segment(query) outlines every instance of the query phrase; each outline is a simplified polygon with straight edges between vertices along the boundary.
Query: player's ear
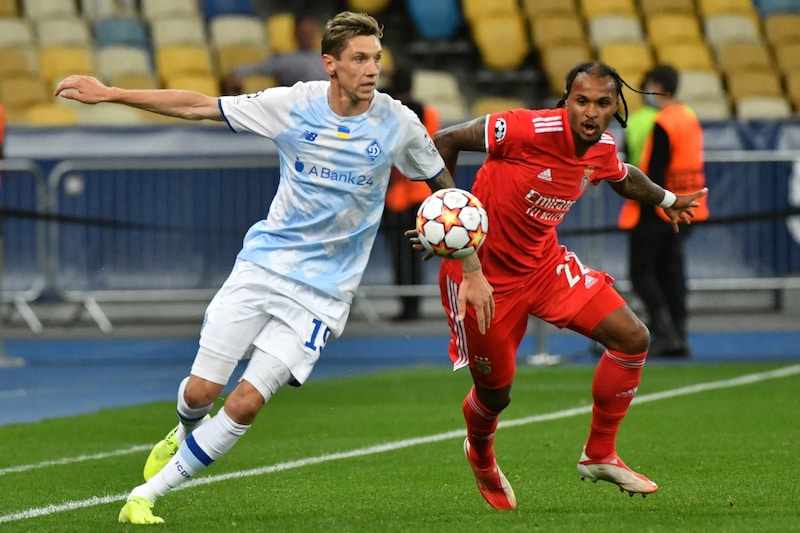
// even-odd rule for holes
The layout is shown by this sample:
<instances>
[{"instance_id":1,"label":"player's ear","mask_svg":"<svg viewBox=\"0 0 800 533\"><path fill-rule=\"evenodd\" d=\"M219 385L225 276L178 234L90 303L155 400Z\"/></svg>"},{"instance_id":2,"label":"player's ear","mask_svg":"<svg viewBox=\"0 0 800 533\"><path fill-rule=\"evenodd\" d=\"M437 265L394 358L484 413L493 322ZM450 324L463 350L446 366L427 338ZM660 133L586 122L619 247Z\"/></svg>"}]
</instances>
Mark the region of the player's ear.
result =
<instances>
[{"instance_id":1,"label":"player's ear","mask_svg":"<svg viewBox=\"0 0 800 533\"><path fill-rule=\"evenodd\" d=\"M323 63L323 67L326 72L329 76L335 76L335 59L332 55L328 54L323 54L322 59Z\"/></svg>"}]
</instances>

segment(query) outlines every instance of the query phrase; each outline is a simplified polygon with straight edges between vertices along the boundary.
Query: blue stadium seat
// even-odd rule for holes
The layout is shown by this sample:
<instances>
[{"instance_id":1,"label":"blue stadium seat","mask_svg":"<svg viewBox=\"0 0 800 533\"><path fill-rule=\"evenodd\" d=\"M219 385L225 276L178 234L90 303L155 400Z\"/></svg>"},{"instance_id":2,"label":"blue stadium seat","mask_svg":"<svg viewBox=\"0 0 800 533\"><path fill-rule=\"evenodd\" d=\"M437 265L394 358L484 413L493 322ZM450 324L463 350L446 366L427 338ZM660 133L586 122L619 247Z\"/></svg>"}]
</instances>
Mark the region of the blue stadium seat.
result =
<instances>
[{"instance_id":1,"label":"blue stadium seat","mask_svg":"<svg viewBox=\"0 0 800 533\"><path fill-rule=\"evenodd\" d=\"M94 24L95 42L97 47L101 47L115 45L121 45L134 46L150 50L150 41L149 36L145 27L141 20L135 18L121 17L112 17L97 21Z\"/></svg>"},{"instance_id":2,"label":"blue stadium seat","mask_svg":"<svg viewBox=\"0 0 800 533\"><path fill-rule=\"evenodd\" d=\"M458 0L406 0L407 11L419 36L425 39L446 39L454 36L462 24L463 18Z\"/></svg>"},{"instance_id":3,"label":"blue stadium seat","mask_svg":"<svg viewBox=\"0 0 800 533\"><path fill-rule=\"evenodd\" d=\"M252 0L202 0L202 6L203 12L207 21L218 15L226 15L235 14L255 16L257 14Z\"/></svg>"},{"instance_id":4,"label":"blue stadium seat","mask_svg":"<svg viewBox=\"0 0 800 533\"><path fill-rule=\"evenodd\" d=\"M800 13L800 3L796 0L755 0L754 3L756 7L762 16L765 17L779 13Z\"/></svg>"}]
</instances>

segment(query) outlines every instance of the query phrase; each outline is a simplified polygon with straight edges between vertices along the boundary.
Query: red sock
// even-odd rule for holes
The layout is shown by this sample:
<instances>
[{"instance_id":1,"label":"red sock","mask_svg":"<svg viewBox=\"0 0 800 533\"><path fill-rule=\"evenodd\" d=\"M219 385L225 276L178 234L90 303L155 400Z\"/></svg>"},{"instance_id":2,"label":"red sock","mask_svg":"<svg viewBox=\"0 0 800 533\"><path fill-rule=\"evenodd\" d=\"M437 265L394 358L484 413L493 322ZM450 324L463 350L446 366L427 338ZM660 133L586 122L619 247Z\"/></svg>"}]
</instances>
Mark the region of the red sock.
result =
<instances>
[{"instance_id":1,"label":"red sock","mask_svg":"<svg viewBox=\"0 0 800 533\"><path fill-rule=\"evenodd\" d=\"M498 423L499 412L492 411L481 404L477 397L473 385L462 404L462 409L467 427L467 434L472 452L471 457L479 468L489 468L493 466L495 459L493 447L494 437Z\"/></svg>"},{"instance_id":2,"label":"red sock","mask_svg":"<svg viewBox=\"0 0 800 533\"><path fill-rule=\"evenodd\" d=\"M616 451L616 436L621 422L626 413L638 387L647 352L631 355L609 350L606 350L600 360L595 372L592 386L593 406L590 434L586 446L586 453L590 458L598 460L614 455Z\"/></svg>"}]
</instances>

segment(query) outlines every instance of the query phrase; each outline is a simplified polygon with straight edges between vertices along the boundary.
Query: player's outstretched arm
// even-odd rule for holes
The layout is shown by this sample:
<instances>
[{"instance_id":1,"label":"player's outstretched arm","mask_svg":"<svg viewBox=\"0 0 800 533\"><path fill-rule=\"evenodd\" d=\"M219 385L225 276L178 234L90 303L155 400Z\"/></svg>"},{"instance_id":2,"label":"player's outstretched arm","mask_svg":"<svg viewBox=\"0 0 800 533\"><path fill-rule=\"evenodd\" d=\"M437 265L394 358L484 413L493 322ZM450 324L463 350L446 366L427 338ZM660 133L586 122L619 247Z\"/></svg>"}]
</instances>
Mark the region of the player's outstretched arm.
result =
<instances>
[{"instance_id":1,"label":"player's outstretched arm","mask_svg":"<svg viewBox=\"0 0 800 533\"><path fill-rule=\"evenodd\" d=\"M475 119L448 127L437 132L434 137L434 142L437 148L444 160L447 168L451 174L455 173L458 156L461 151L486 151L485 138L485 127L486 115Z\"/></svg>"},{"instance_id":2,"label":"player's outstretched arm","mask_svg":"<svg viewBox=\"0 0 800 533\"><path fill-rule=\"evenodd\" d=\"M88 104L95 104L103 102L119 103L164 115L193 120L211 119L222 121L223 117L217 102L217 98L191 91L175 90L128 90L115 87L108 87L92 76L72 75L59 82L54 95Z\"/></svg>"},{"instance_id":3,"label":"player's outstretched arm","mask_svg":"<svg viewBox=\"0 0 800 533\"><path fill-rule=\"evenodd\" d=\"M669 218L675 232L679 232L679 223L691 224L694 213L693 208L699 206L697 199L706 195L709 189L704 188L694 193L676 195L655 183L635 165L626 164L628 171L626 178L618 182L609 182L610 186L623 197L651 205L662 207Z\"/></svg>"}]
</instances>

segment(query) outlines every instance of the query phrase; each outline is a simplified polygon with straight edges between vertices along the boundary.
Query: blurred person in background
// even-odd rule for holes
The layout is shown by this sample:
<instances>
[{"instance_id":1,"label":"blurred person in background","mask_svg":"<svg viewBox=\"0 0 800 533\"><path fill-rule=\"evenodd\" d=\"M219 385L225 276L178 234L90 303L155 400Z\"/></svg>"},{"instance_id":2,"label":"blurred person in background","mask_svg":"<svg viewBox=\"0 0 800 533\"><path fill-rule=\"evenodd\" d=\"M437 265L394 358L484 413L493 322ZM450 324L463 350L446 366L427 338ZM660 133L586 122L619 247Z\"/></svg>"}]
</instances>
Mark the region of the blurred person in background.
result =
<instances>
[{"instance_id":1,"label":"blurred person in background","mask_svg":"<svg viewBox=\"0 0 800 533\"><path fill-rule=\"evenodd\" d=\"M236 94L241 92L241 83L243 78L252 75L270 76L275 78L279 86L290 86L299 81L327 80L328 76L321 61L321 24L314 16L307 14L300 14L295 17L295 29L294 33L298 48L294 51L272 55L262 62L257 64L236 66L223 82L223 89L226 94Z\"/></svg>"},{"instance_id":2,"label":"blurred person in background","mask_svg":"<svg viewBox=\"0 0 800 533\"><path fill-rule=\"evenodd\" d=\"M663 209L656 206L642 205L634 200L628 200L623 206L619 218L619 227L629 230L629 275L635 292L645 306L648 318L648 326L653 336L649 354L654 357L687 357L691 355L687 334L687 286L685 268L684 242L690 231L674 232ZM679 72L670 65L657 65L644 76L645 101L655 112L650 130L642 145L638 165L655 183L678 194L701 190L705 185L702 126L693 112L675 98L679 80ZM694 221L706 220L709 215L706 198L698 198L699 205L694 209Z\"/></svg>"},{"instance_id":3,"label":"blurred person in background","mask_svg":"<svg viewBox=\"0 0 800 533\"><path fill-rule=\"evenodd\" d=\"M266 402L284 385L301 386L308 378L326 345L342 334L381 221L391 168L395 166L412 179L426 181L432 191L454 186L453 179L420 121L409 109L376 89L380 72L382 28L372 16L344 11L327 22L323 31L321 61L330 81L301 82L289 87L277 87L252 95L214 97L191 91L165 90L127 90L106 86L94 77L74 75L63 79L55 89L59 96L87 104L113 102L183 119L226 121L233 131L254 133L274 142L279 155L281 180L266 217L249 228L231 274L210 302L201 328L199 346L189 375L178 387L177 403L178 425L153 447L142 471L146 482L132 489L118 517L119 522L139 524L163 523L163 519L152 514L155 501L203 471L230 450L249 429ZM462 316L471 304L484 332L494 313L491 291L475 255L463 259L464 279L459 296ZM242 377L214 416L208 416L240 361L247 359Z\"/></svg>"},{"instance_id":4,"label":"blurred person in background","mask_svg":"<svg viewBox=\"0 0 800 533\"><path fill-rule=\"evenodd\" d=\"M424 183L410 180L397 169L393 168L387 193L384 226L389 250L393 261L394 281L397 286L420 285L423 280L423 265L418 259L417 255L408 243L403 233L405 229L415 226L416 213L421 203L431 194L431 190ZM401 66L392 74L390 85L385 92L401 102L415 113L422 122L431 139L441 126L441 122L439 114L435 107L416 101L412 95L413 70L409 68ZM396 318L400 320L414 320L419 318L420 298L416 296L401 296L401 312Z\"/></svg>"}]
</instances>

